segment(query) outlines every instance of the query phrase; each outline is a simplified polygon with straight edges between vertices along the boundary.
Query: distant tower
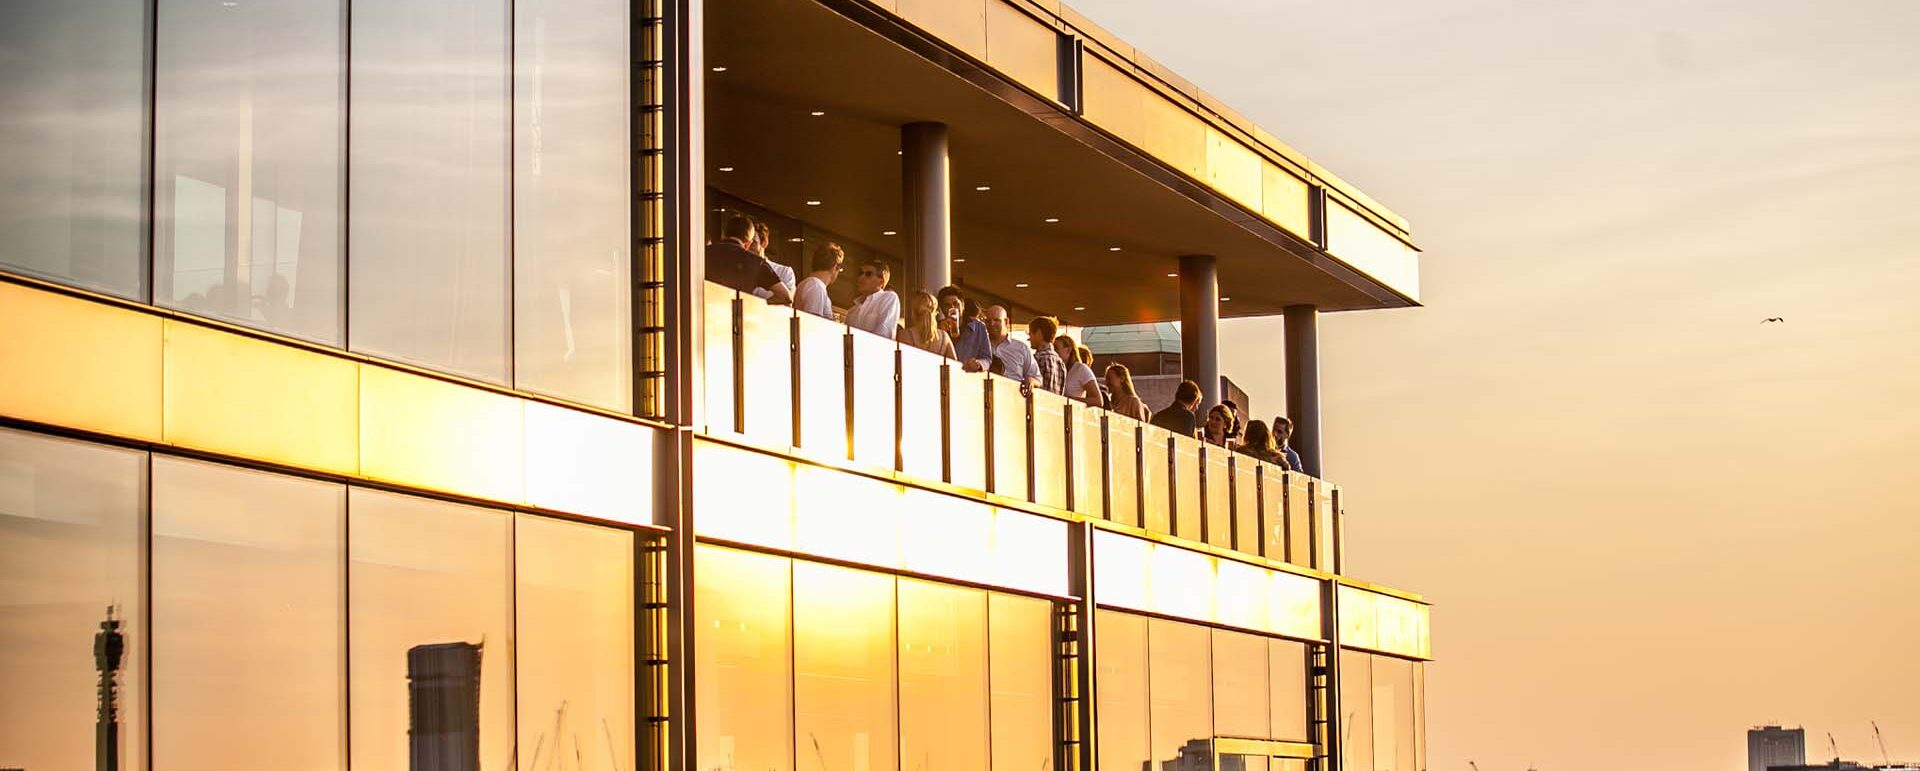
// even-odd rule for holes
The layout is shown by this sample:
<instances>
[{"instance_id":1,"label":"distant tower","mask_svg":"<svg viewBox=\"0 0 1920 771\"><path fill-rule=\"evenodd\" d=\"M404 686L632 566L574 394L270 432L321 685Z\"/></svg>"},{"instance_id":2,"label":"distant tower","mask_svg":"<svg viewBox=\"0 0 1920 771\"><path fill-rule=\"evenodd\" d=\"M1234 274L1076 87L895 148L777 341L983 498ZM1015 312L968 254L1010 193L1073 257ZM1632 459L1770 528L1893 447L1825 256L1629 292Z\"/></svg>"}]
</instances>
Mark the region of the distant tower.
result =
<instances>
[{"instance_id":1,"label":"distant tower","mask_svg":"<svg viewBox=\"0 0 1920 771\"><path fill-rule=\"evenodd\" d=\"M480 771L478 733L481 644L459 642L415 646L407 651L410 710L410 771Z\"/></svg>"},{"instance_id":2,"label":"distant tower","mask_svg":"<svg viewBox=\"0 0 1920 771\"><path fill-rule=\"evenodd\" d=\"M114 616L114 607L108 606L106 616L94 638L93 649L97 670L99 674L97 688L96 771L118 771L120 766L118 759L119 747L117 705L119 684L118 679L124 652L124 637L120 630L122 622Z\"/></svg>"},{"instance_id":3,"label":"distant tower","mask_svg":"<svg viewBox=\"0 0 1920 771\"><path fill-rule=\"evenodd\" d=\"M1749 771L1766 771L1773 766L1796 766L1805 764L1804 730L1799 727L1788 729L1777 726L1760 726L1749 730L1747 734Z\"/></svg>"}]
</instances>

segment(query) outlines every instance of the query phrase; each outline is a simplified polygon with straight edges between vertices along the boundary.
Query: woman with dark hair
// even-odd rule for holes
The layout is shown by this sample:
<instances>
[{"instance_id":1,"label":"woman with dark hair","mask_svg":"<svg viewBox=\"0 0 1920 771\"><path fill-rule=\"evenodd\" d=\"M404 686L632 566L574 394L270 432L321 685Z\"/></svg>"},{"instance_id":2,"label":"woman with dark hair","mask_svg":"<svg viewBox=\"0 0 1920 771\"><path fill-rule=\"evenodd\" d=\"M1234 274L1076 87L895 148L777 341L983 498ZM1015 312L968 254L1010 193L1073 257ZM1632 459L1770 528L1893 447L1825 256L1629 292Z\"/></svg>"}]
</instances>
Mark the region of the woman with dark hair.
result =
<instances>
[{"instance_id":1,"label":"woman with dark hair","mask_svg":"<svg viewBox=\"0 0 1920 771\"><path fill-rule=\"evenodd\" d=\"M1233 425L1233 414L1231 409L1221 404L1217 404L1209 409L1202 428L1201 438L1208 444L1224 447L1228 446L1228 442Z\"/></svg>"},{"instance_id":2,"label":"woman with dark hair","mask_svg":"<svg viewBox=\"0 0 1920 771\"><path fill-rule=\"evenodd\" d=\"M1267 424L1260 420L1251 420L1246 425L1242 442L1238 446L1238 451L1256 459L1277 465L1284 469L1291 470L1290 465L1277 444Z\"/></svg>"}]
</instances>

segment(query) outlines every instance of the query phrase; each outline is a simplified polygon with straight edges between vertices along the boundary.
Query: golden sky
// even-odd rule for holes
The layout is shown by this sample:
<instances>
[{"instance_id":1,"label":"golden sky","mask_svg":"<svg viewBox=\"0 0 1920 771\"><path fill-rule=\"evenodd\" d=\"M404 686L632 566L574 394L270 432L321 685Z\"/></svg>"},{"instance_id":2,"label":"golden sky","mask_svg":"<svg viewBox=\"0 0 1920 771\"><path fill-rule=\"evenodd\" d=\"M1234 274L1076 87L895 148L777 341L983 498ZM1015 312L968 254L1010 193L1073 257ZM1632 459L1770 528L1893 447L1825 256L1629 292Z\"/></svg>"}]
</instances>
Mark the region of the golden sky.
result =
<instances>
[{"instance_id":1,"label":"golden sky","mask_svg":"<svg viewBox=\"0 0 1920 771\"><path fill-rule=\"evenodd\" d=\"M1920 754L1920 329L1920 2L1389 0L1181 0L1075 0L1074 5L1408 218L1423 248L1423 309L1325 317L1321 341L1329 474L1350 491L1349 563L1357 575L1424 592L1438 604L1429 695L1431 769L1566 771L1744 769L1744 728L1767 721L1807 726L1809 759L1825 758L1829 730L1846 758L1879 761L1868 720L1878 720L1895 761ZM1266 414L1285 403L1273 320L1225 324L1222 362Z\"/></svg>"}]
</instances>

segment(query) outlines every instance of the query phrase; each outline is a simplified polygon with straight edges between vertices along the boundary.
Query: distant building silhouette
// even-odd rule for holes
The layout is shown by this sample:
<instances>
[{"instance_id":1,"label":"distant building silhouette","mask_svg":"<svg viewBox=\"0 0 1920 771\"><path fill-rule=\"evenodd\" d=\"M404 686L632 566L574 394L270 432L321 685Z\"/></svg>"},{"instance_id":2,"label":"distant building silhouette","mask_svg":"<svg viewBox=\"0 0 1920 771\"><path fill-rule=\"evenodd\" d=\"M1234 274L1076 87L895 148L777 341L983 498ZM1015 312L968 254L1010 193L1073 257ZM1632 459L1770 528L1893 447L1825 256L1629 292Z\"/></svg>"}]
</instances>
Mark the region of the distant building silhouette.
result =
<instances>
[{"instance_id":1,"label":"distant building silhouette","mask_svg":"<svg viewBox=\"0 0 1920 771\"><path fill-rule=\"evenodd\" d=\"M458 642L414 646L407 651L410 712L410 770L415 771L479 771L479 703L481 648L479 644Z\"/></svg>"},{"instance_id":2,"label":"distant building silhouette","mask_svg":"<svg viewBox=\"0 0 1920 771\"><path fill-rule=\"evenodd\" d=\"M124 635L120 631L122 622L114 616L114 608L110 605L93 641L93 652L99 676L97 686L96 771L119 771L118 709L119 676L125 649Z\"/></svg>"},{"instance_id":3,"label":"distant building silhouette","mask_svg":"<svg viewBox=\"0 0 1920 771\"><path fill-rule=\"evenodd\" d=\"M1773 767L1798 766L1806 763L1804 729L1796 727L1791 729L1771 725L1752 728L1747 733L1749 771L1767 771Z\"/></svg>"}]
</instances>

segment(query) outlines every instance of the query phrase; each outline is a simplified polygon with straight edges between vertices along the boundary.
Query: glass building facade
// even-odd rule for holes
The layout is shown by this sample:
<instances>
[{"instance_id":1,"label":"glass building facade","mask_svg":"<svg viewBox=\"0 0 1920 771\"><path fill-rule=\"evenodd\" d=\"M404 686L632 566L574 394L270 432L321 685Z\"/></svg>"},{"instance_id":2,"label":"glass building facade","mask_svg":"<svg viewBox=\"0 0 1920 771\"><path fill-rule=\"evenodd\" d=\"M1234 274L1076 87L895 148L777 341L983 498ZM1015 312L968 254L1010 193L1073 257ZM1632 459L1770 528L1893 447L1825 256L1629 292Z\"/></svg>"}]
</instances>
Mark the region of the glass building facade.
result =
<instances>
[{"instance_id":1,"label":"glass building facade","mask_svg":"<svg viewBox=\"0 0 1920 771\"><path fill-rule=\"evenodd\" d=\"M0 185L0 684L0 768L855 771L1424 771L1424 668L1433 655L1425 600L1343 575L1339 486L969 366L709 279L703 254L737 213L772 223L767 257L800 275L829 270L821 242L894 274L903 299L939 272L1023 319L1045 309L997 270L1072 271L1092 254L1218 247L1275 270L1244 306L1405 307L1418 295L1413 248L1399 219L1069 10L1024 0L304 0L20 1L1 6ZM983 193L1055 159L1052 178L1123 209L1068 236L1021 233L1007 204L954 204L952 254L895 199L904 184L900 126L923 120L954 127L953 186ZM1154 315L1165 294L1114 263L1095 280L1144 298L1121 313ZM850 277L826 292L840 312L857 300ZM1146 244L1125 228L1166 211ZM983 259L1030 242L1033 258Z\"/></svg>"}]
</instances>

